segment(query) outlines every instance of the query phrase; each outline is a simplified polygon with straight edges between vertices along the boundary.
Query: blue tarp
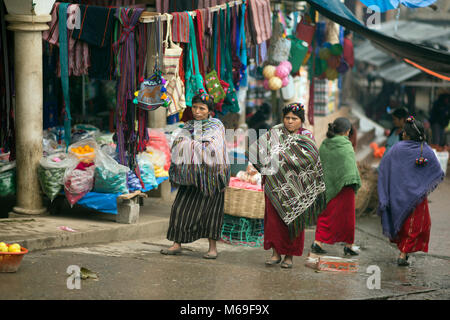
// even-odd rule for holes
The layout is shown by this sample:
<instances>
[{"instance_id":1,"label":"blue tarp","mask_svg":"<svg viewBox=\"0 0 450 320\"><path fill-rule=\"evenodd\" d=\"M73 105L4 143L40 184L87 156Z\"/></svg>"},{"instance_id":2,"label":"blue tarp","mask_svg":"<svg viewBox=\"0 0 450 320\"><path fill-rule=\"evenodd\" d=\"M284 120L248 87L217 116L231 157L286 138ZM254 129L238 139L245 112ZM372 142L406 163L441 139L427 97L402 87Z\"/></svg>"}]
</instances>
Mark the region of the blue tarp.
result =
<instances>
[{"instance_id":1,"label":"blue tarp","mask_svg":"<svg viewBox=\"0 0 450 320\"><path fill-rule=\"evenodd\" d=\"M120 193L116 194L100 193L94 192L89 192L82 198L75 204L77 204L90 209L96 210L100 212L112 214L117 214L117 199ZM150 185L146 185L142 192L146 192L156 188ZM168 177L164 177L162 178L156 178L157 184L161 184L163 181L168 180Z\"/></svg>"},{"instance_id":2,"label":"blue tarp","mask_svg":"<svg viewBox=\"0 0 450 320\"><path fill-rule=\"evenodd\" d=\"M371 41L379 47L401 59L406 58L426 68L443 75L450 76L450 53L440 50L438 50L392 37L367 27L355 17L353 13L339 0L306 0L313 8L329 19L363 36Z\"/></svg>"}]
</instances>

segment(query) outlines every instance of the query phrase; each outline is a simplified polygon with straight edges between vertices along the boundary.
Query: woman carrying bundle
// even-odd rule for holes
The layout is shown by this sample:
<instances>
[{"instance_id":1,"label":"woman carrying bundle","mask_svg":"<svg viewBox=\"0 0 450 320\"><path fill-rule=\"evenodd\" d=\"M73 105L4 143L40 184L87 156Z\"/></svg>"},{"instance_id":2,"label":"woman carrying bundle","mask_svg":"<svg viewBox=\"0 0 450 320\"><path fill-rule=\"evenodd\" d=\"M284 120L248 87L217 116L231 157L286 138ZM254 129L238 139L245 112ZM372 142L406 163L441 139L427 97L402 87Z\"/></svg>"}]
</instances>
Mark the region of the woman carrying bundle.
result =
<instances>
[{"instance_id":1,"label":"woman carrying bundle","mask_svg":"<svg viewBox=\"0 0 450 320\"><path fill-rule=\"evenodd\" d=\"M266 261L266 265L275 265L281 262L282 255L286 256L281 264L281 268L293 268L293 256L301 256L304 248L305 227L315 224L318 215L325 206L325 185L318 151L311 132L301 127L305 119L304 108L301 104L293 103L283 109L283 123L275 126L250 147L250 161L263 176L263 183L265 195L264 244L264 250L273 249L272 257Z\"/></svg>"},{"instance_id":2,"label":"woman carrying bundle","mask_svg":"<svg viewBox=\"0 0 450 320\"><path fill-rule=\"evenodd\" d=\"M358 255L352 248L354 242L355 226L355 194L361 185L361 181L358 169L356 163L354 150L352 144L349 139L352 127L350 121L346 118L338 118L332 123L330 123L326 138L319 149L320 157L322 163L326 188L326 199L327 205L325 210L319 215L316 229L315 240L311 248L314 253L322 254L327 252L322 247L322 243L331 244L339 242L346 243L343 254Z\"/></svg>"},{"instance_id":3,"label":"woman carrying bundle","mask_svg":"<svg viewBox=\"0 0 450 320\"><path fill-rule=\"evenodd\" d=\"M404 124L403 140L395 144L389 152L383 157L379 167L378 187L379 203L378 213L381 217L383 232L392 242L397 244L400 254L397 260L398 266L408 266L408 253L420 251L428 252L428 245L431 227L431 222L427 198L428 194L432 192L444 178L444 173L437 158L432 150L426 143L423 124L410 115Z\"/></svg>"},{"instance_id":4,"label":"woman carrying bundle","mask_svg":"<svg viewBox=\"0 0 450 320\"><path fill-rule=\"evenodd\" d=\"M211 117L210 113L214 107L213 98L206 94L198 94L192 98L192 113L195 120L188 121L183 128L174 133L174 140L171 151L172 161L169 171L170 181L174 184L180 186L175 200L172 207L167 239L175 242L170 248L161 250L161 254L174 255L182 252L181 243L190 243L202 238L209 238L209 252L202 257L206 259L217 259L217 251L216 242L220 237L224 215L224 191L228 184L230 177L230 167L225 142L225 129L220 120Z\"/></svg>"}]
</instances>

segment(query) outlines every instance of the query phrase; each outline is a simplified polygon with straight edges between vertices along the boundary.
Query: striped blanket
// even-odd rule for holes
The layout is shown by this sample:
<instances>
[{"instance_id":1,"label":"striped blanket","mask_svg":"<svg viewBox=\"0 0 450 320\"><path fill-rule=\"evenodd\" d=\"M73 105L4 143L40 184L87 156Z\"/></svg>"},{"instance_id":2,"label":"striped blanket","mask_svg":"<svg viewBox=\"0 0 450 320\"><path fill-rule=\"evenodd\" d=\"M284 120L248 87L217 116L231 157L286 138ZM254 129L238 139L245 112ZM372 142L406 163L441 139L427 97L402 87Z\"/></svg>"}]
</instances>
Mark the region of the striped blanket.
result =
<instances>
[{"instance_id":1,"label":"striped blanket","mask_svg":"<svg viewBox=\"0 0 450 320\"><path fill-rule=\"evenodd\" d=\"M170 180L173 184L188 186L195 186L200 189L207 196L211 196L224 190L228 185L230 178L230 166L225 141L225 128L220 120L213 118L208 118L210 119L199 121L192 120L187 122L184 128L175 131L171 152L172 160L169 172Z\"/></svg>"},{"instance_id":2,"label":"striped blanket","mask_svg":"<svg viewBox=\"0 0 450 320\"><path fill-rule=\"evenodd\" d=\"M316 224L317 216L326 208L324 178L318 150L314 141L308 136L295 133L291 134L285 129L284 125L280 124L274 127L251 146L249 152L250 160L264 177L264 191L277 211L280 217L288 227L290 237L295 238L306 226Z\"/></svg>"}]
</instances>

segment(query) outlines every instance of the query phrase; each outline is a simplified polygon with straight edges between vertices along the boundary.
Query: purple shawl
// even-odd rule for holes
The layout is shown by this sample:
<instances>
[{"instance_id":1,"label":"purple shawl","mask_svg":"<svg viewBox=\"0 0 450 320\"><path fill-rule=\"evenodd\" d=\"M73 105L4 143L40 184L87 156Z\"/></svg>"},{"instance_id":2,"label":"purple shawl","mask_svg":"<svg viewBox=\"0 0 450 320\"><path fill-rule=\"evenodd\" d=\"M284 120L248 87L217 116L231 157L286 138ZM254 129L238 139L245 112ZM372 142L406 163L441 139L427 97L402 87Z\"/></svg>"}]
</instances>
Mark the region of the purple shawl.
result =
<instances>
[{"instance_id":1,"label":"purple shawl","mask_svg":"<svg viewBox=\"0 0 450 320\"><path fill-rule=\"evenodd\" d=\"M442 182L444 175L439 162L431 148L425 142L423 146L423 157L428 159L428 164L422 167L417 166L415 162L420 156L420 143L409 140L397 142L382 159L379 167L378 188L379 204L378 215L380 215L384 234L391 239L395 239L407 218L418 204Z\"/></svg>"}]
</instances>

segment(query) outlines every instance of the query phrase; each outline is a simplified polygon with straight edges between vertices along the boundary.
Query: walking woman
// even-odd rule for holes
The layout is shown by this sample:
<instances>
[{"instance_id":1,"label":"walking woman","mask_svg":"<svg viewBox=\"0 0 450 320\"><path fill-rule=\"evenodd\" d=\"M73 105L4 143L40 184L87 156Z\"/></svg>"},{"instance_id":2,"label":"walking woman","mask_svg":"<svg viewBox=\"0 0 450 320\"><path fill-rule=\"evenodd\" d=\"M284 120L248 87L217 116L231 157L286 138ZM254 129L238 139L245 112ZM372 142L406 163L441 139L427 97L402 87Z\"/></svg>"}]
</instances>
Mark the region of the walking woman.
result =
<instances>
[{"instance_id":1,"label":"walking woman","mask_svg":"<svg viewBox=\"0 0 450 320\"><path fill-rule=\"evenodd\" d=\"M397 244L400 254L397 260L398 266L408 266L408 254L419 251L428 252L428 248L431 226L427 197L444 178L444 173L432 149L426 144L423 124L410 116L405 123L403 135L403 140L395 144L390 151L382 158L379 168L378 186L379 204L378 213L381 217L383 232L392 242Z\"/></svg>"},{"instance_id":2,"label":"walking woman","mask_svg":"<svg viewBox=\"0 0 450 320\"><path fill-rule=\"evenodd\" d=\"M301 127L305 119L304 108L301 104L294 103L289 105L283 109L283 123L274 127L250 147L250 160L263 176L265 198L264 239L264 250L272 249L272 257L266 261L266 265L275 265L281 262L283 254L285 256L281 268L293 268L293 256L301 256L304 248L305 227L315 224L318 214L325 208L325 185L318 150L310 132ZM258 154L258 159L254 156Z\"/></svg>"},{"instance_id":3,"label":"walking woman","mask_svg":"<svg viewBox=\"0 0 450 320\"><path fill-rule=\"evenodd\" d=\"M220 237L223 222L224 210L224 191L229 182L230 176L230 167L225 142L225 130L223 124L217 119L211 117L210 112L214 109L213 99L205 94L193 96L192 103L192 112L194 120L188 121L183 128L174 133L175 137L172 147L172 162L169 171L170 181L180 187L172 207L167 239L175 242L170 248L161 250L161 254L174 255L182 252L181 244L190 243L202 238L209 238L209 250L203 257L207 259L217 259L217 251L216 242Z\"/></svg>"},{"instance_id":4,"label":"walking woman","mask_svg":"<svg viewBox=\"0 0 450 320\"><path fill-rule=\"evenodd\" d=\"M346 118L341 117L330 123L326 138L320 147L319 152L323 168L326 190L326 197L327 205L325 210L319 215L316 229L315 240L311 248L314 253L322 254L327 252L322 247L322 243L331 244L339 242L346 243L343 254L358 255L352 248L354 242L355 226L355 194L361 186L361 181L358 169L356 163L354 150L349 138L352 127L350 121Z\"/></svg>"}]
</instances>

